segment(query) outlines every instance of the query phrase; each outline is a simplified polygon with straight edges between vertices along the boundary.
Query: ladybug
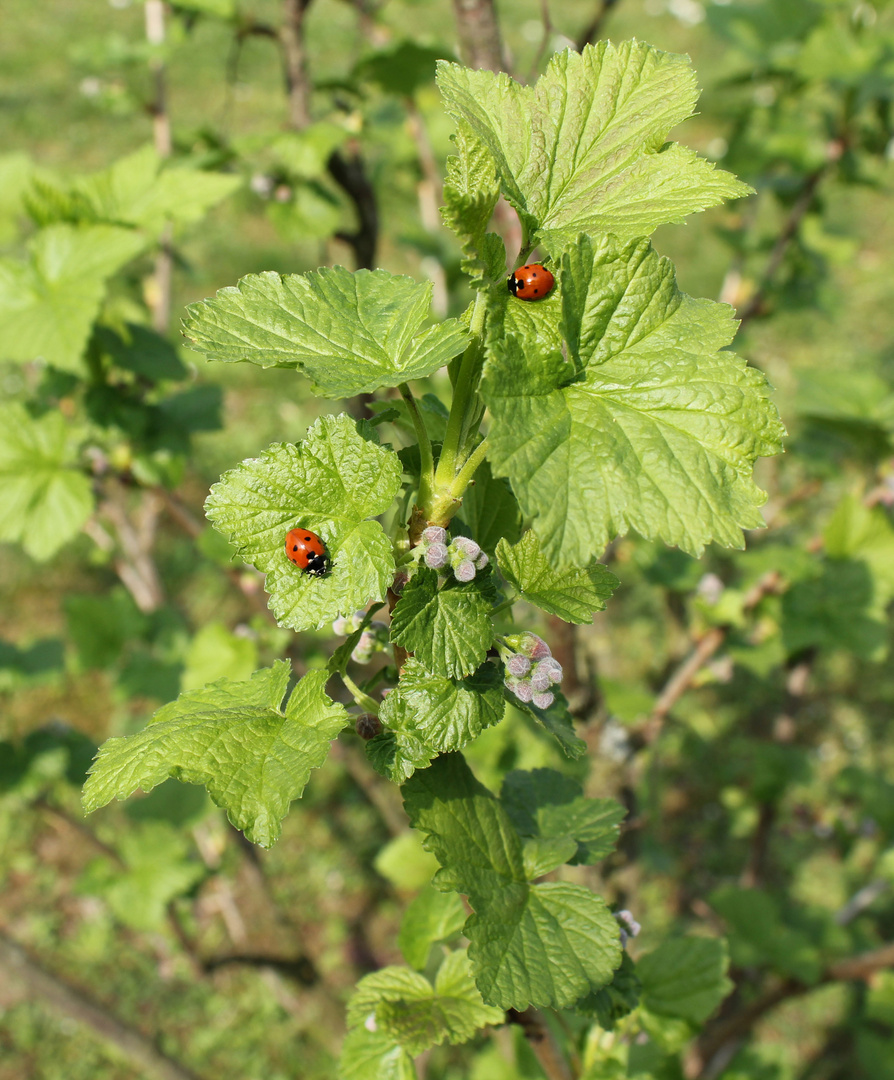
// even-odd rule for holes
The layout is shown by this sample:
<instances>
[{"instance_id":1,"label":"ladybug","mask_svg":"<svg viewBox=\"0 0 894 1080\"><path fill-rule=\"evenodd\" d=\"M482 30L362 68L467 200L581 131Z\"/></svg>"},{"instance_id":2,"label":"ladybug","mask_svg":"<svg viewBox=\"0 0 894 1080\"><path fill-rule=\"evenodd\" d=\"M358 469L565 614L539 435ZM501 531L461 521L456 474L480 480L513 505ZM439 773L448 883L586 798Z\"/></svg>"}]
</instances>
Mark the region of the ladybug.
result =
<instances>
[{"instance_id":1,"label":"ladybug","mask_svg":"<svg viewBox=\"0 0 894 1080\"><path fill-rule=\"evenodd\" d=\"M507 285L510 292L518 299L530 301L544 298L553 289L555 282L553 274L541 264L527 264L515 270L508 278Z\"/></svg>"},{"instance_id":2,"label":"ladybug","mask_svg":"<svg viewBox=\"0 0 894 1080\"><path fill-rule=\"evenodd\" d=\"M285 548L287 557L306 574L316 577L322 577L329 573L330 566L324 543L318 535L307 529L296 528L289 531L285 540Z\"/></svg>"}]
</instances>

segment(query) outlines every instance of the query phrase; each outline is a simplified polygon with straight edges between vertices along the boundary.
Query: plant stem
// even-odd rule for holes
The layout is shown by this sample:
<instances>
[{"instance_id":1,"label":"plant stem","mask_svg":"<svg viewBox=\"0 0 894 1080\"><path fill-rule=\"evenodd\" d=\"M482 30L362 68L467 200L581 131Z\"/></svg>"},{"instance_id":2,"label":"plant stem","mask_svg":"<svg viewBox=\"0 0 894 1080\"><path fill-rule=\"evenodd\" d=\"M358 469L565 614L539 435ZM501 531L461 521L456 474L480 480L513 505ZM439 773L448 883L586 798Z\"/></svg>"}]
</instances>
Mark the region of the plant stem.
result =
<instances>
[{"instance_id":1,"label":"plant stem","mask_svg":"<svg viewBox=\"0 0 894 1080\"><path fill-rule=\"evenodd\" d=\"M434 480L434 468L432 448L428 433L416 401L408 384L403 381L398 388L409 410L420 451L421 465L421 488L430 490Z\"/></svg>"},{"instance_id":2,"label":"plant stem","mask_svg":"<svg viewBox=\"0 0 894 1080\"><path fill-rule=\"evenodd\" d=\"M340 673L340 677L356 703L364 710L378 716L379 705L376 701L362 691L346 673Z\"/></svg>"},{"instance_id":3,"label":"plant stem","mask_svg":"<svg viewBox=\"0 0 894 1080\"><path fill-rule=\"evenodd\" d=\"M520 594L517 593L503 601L493 608L489 613L490 617L493 617L512 607L519 598Z\"/></svg>"},{"instance_id":4,"label":"plant stem","mask_svg":"<svg viewBox=\"0 0 894 1080\"><path fill-rule=\"evenodd\" d=\"M486 436L468 457L463 465L459 470L449 490L450 495L455 498L461 498L475 472L484 459L488 448L488 440Z\"/></svg>"},{"instance_id":5,"label":"plant stem","mask_svg":"<svg viewBox=\"0 0 894 1080\"><path fill-rule=\"evenodd\" d=\"M435 477L435 486L439 489L451 489L455 478L457 456L460 450L463 427L473 396L476 370L481 357L483 346L483 334L487 307L484 289L477 292L470 325L471 340L463 356L455 387L443 445Z\"/></svg>"}]
</instances>

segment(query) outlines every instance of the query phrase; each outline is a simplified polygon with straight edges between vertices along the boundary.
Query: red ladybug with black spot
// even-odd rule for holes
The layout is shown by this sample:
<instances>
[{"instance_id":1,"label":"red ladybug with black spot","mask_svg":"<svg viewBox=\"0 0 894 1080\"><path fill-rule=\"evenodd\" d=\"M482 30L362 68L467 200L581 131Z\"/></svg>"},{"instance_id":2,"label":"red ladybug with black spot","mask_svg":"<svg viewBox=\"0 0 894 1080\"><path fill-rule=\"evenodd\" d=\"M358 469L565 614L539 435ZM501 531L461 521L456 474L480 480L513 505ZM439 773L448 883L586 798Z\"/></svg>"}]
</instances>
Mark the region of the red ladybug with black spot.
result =
<instances>
[{"instance_id":1,"label":"red ladybug with black spot","mask_svg":"<svg viewBox=\"0 0 894 1080\"><path fill-rule=\"evenodd\" d=\"M507 285L510 293L518 299L529 301L543 299L552 291L555 281L553 274L540 263L525 265L515 270L508 278Z\"/></svg>"},{"instance_id":2,"label":"red ladybug with black spot","mask_svg":"<svg viewBox=\"0 0 894 1080\"><path fill-rule=\"evenodd\" d=\"M324 542L318 535L308 529L300 528L294 528L288 532L285 541L286 557L304 573L314 577L322 577L329 573L330 563Z\"/></svg>"}]
</instances>

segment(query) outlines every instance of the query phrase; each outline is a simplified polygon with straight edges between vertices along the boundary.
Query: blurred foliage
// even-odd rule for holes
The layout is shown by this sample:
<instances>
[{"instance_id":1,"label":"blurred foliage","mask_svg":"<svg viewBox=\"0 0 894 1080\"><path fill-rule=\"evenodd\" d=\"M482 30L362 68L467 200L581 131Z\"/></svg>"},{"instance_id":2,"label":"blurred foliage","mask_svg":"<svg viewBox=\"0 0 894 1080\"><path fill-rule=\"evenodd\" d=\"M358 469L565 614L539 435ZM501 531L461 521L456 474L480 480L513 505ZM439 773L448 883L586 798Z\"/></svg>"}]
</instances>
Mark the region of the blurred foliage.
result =
<instances>
[{"instance_id":1,"label":"blurred foliage","mask_svg":"<svg viewBox=\"0 0 894 1080\"><path fill-rule=\"evenodd\" d=\"M293 440L323 411L294 373L209 364L153 328L158 253L173 249L173 312L250 272L352 262L355 207L326 167L334 151L361 155L379 204L378 266L433 281L441 315L459 316L468 303L459 247L437 223L429 162L442 177L453 128L433 93L433 60L458 53L452 6L432 0L316 0L307 14L313 123L291 130L272 27L281 15L273 0L177 0L163 47L147 45L139 2L7 4L0 50L0 313L13 311L25 286L62 359L55 368L27 361L4 341L3 391L47 463L43 487L29 492L29 531L3 546L0 660L0 928L53 971L203 1077L332 1078L350 990L364 973L401 961L397 941L424 969L431 945L455 935L455 912L418 909L434 865L358 756L360 740L346 739L286 822L282 842L261 857L249 850L201 790L169 781L138 801L83 819L77 798L96 744L135 730L176 693L286 658L302 670L323 666L333 646L327 633L288 634L269 622L261 581L202 526L201 502L222 468L278 439ZM736 348L771 377L789 433L786 457L763 465L768 530L750 532L744 553L711 549L700 561L631 536L613 545L609 564L623 588L576 638L589 757L569 767L553 739L512 710L467 753L478 777L494 791L512 768L574 769L588 796L618 796L630 810L620 849L600 871L576 867L566 878L598 887L644 926L630 948L642 986L620 973L593 1009L596 1026L565 1016L581 1077L680 1076L679 1053L717 1002L698 977L719 963L704 935L726 935L735 990L724 1019L791 979L798 992L751 1030L720 1075L731 1080L873 1080L890 1075L894 1044L894 981L889 971L837 982L827 976L837 962L888 944L894 935L894 677L890 661L894 588L894 277L889 273L894 10L885 0L623 0L612 6L581 0L553 3L547 30L537 0L497 4L515 72L524 73L573 41L602 6L605 33L691 54L705 91L685 140L754 186L757 195L657 234L688 293L722 297L748 316ZM0 1078L129 1080L143 1074L92 1033L14 986L0 985ZM543 1074L519 1027L430 1053L426 1075L433 1080L537 1078ZM649 721L672 672L713 629L720 639L653 738ZM175 153L164 163L151 150L152 65L164 61ZM108 246L87 273L59 255L92 228ZM54 283L78 279L90 311L72 314L54 300ZM140 186L149 161L166 186L154 203ZM8 427L0 436L0 473L18 453ZM485 520L489 502L477 491L464 513ZM524 625L548 637L556 631L530 609ZM642 1021L625 1020L641 991Z\"/></svg>"}]
</instances>

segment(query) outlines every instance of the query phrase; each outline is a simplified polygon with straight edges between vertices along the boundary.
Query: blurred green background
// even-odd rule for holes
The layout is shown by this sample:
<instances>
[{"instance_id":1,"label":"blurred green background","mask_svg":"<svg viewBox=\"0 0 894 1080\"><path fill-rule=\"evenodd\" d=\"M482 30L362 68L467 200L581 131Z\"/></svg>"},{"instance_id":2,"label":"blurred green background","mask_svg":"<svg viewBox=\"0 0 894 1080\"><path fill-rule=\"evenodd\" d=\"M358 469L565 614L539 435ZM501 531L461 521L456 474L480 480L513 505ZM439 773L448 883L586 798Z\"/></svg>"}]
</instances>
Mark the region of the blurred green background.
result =
<instances>
[{"instance_id":1,"label":"blurred green background","mask_svg":"<svg viewBox=\"0 0 894 1080\"><path fill-rule=\"evenodd\" d=\"M137 433L144 414L126 417L120 394L104 414L86 387L37 363L0 363L4 399L39 404L90 430L81 452L101 507L89 526L44 562L7 543L0 550L0 941L20 944L44 971L199 1077L310 1080L334 1076L346 997L362 973L399 960L395 935L408 900L432 875L430 859L405 828L397 794L374 776L350 741L332 754L286 822L283 840L268 854L250 850L199 790L169 782L147 797L82 818L77 791L97 743L138 729L177 692L287 657L300 669L321 665L334 645L331 633L285 633L268 620L260 580L202 525L201 501L220 473L275 440L297 440L316 415L342 406L314 399L294 372L210 364L181 346L177 326L184 306L261 269L297 273L328 262L354 266L355 206L325 167L332 149L361 157L380 215L375 265L435 282L436 309L458 315L470 300L454 238L437 223L438 190L453 130L433 86L434 57L460 58L453 5L435 0L314 0L305 13L312 129L293 131L275 36L283 6L273 0L190 0L165 11L165 44L147 45L144 4L127 0L5 0L0 38L0 246L12 266L46 222L72 220L66 185L152 143L156 78L162 78L173 141L171 164L235 177L233 192L166 234L109 280L100 322L150 324L157 305L159 250L171 260L172 385L191 391L187 447ZM894 92L894 9L886 1L786 0L724 3L695 0L498 0L502 34L514 76L527 81L598 19L601 37L638 39L691 57L703 90L699 113L672 135L753 184L757 195L658 232L655 247L673 259L684 291L732 303L747 319L736 348L769 376L790 435L786 457L760 464L769 530L749 535L745 553L712 550L700 561L630 536L612 546L609 564L624 586L593 626L575 630L531 622L576 669L574 708L593 753L577 773L590 794L615 794L631 808L622 849L589 882L639 918L645 950L671 930L698 927L729 936L735 990L730 1016L784 984L792 990L742 1031L717 1076L766 1080L894 1077L894 975L883 965L861 980L834 978L834 963L884 946L894 936L894 771L890 604L894 591L894 308L891 103ZM9 952L0 956L0 1080L119 1080L161 1074L29 977L13 979ZM507 1030L490 1041L434 1051L423 1064L428 1078L487 1080L543 1075L523 1040ZM468 757L492 787L509 768L568 764L516 715L478 740ZM713 627L720 638L654 739L649 723L671 674ZM130 587L128 529L142 530L158 586L149 605ZM680 1076L674 1055L642 1076ZM587 1077L624 1076L600 1057ZM163 379L137 405L163 400ZM772 571L779 587L749 594Z\"/></svg>"}]
</instances>

